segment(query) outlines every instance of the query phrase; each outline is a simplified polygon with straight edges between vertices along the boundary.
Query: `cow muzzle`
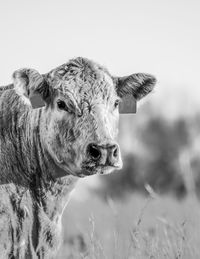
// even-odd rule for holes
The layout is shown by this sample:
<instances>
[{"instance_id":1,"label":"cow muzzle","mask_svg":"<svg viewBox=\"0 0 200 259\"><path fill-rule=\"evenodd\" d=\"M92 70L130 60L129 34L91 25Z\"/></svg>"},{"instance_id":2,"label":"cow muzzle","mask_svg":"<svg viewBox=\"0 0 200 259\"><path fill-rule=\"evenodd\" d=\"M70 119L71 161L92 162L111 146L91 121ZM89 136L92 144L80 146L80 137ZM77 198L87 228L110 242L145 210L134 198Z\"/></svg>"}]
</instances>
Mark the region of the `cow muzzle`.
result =
<instances>
[{"instance_id":1,"label":"cow muzzle","mask_svg":"<svg viewBox=\"0 0 200 259\"><path fill-rule=\"evenodd\" d=\"M91 162L95 163L96 166L108 166L117 168L121 168L121 157L119 148L118 144L114 143L112 143L104 145L99 145L94 143L90 143L87 147L86 151L88 157Z\"/></svg>"}]
</instances>

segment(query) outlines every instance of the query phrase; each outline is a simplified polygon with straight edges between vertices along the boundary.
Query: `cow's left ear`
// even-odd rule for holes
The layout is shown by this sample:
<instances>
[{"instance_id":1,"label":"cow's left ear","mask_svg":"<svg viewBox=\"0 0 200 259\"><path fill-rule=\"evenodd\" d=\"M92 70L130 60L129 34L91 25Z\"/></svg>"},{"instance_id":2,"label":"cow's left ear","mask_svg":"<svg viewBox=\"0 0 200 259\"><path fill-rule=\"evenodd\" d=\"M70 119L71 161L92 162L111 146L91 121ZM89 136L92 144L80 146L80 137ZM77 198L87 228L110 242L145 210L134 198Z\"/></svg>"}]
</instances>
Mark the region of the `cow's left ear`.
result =
<instances>
[{"instance_id":1,"label":"cow's left ear","mask_svg":"<svg viewBox=\"0 0 200 259\"><path fill-rule=\"evenodd\" d=\"M42 75L37 71L33 69L23 68L25 69L20 69L14 72L13 74L14 88L18 94L22 96L30 101L33 108L37 108L41 107L50 102L50 98L51 96L50 92L50 88L45 79L43 75Z\"/></svg>"},{"instance_id":2,"label":"cow's left ear","mask_svg":"<svg viewBox=\"0 0 200 259\"><path fill-rule=\"evenodd\" d=\"M140 100L152 91L156 82L156 78L153 76L149 74L143 73L136 73L138 74L133 74L129 76L121 77L117 77L115 78L117 94L122 98L125 96L130 95L132 95L136 100Z\"/></svg>"}]
</instances>

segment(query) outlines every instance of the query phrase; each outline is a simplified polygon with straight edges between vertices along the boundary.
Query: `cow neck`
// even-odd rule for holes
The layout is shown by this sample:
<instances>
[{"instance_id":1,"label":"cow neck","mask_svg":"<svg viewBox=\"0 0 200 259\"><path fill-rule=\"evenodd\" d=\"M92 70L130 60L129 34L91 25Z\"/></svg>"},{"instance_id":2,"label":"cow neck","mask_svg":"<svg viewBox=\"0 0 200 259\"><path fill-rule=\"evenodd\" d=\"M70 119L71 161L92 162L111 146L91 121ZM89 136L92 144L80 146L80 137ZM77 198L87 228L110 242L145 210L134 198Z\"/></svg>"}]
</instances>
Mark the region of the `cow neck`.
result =
<instances>
[{"instance_id":1,"label":"cow neck","mask_svg":"<svg viewBox=\"0 0 200 259\"><path fill-rule=\"evenodd\" d=\"M41 109L32 111L30 115L34 119L34 123L30 123L35 127L28 127L28 132L29 138L31 135L32 155L32 161L34 161L34 173L31 180L30 184L30 188L37 202L43 209L48 216L53 219L56 215L62 213L68 199L69 194L74 187L75 183L78 178L71 175L66 175L66 173L60 168L58 166L51 157L49 153L45 149L42 143L40 135L40 118L42 111ZM64 177L55 177L59 175Z\"/></svg>"}]
</instances>

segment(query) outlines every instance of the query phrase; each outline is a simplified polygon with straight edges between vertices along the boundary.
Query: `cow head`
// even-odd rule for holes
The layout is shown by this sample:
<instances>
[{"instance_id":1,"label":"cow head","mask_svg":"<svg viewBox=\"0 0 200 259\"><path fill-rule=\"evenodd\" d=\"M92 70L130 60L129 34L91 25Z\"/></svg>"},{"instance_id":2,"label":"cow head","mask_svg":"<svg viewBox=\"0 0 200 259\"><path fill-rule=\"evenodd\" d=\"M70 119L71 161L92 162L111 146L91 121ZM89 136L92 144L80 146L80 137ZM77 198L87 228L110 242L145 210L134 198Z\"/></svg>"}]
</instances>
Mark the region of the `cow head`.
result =
<instances>
[{"instance_id":1,"label":"cow head","mask_svg":"<svg viewBox=\"0 0 200 259\"><path fill-rule=\"evenodd\" d=\"M39 74L36 70L26 69L19 70L14 73L14 83L16 91L28 100L32 94L38 94L46 106L42 108L40 137L45 149L58 166L69 173L79 176L91 175L96 173L105 174L122 167L122 161L119 147L116 141L118 130L118 124L119 114L118 107L120 102L128 95L138 100L151 92L156 81L154 77L148 74L141 73L135 74L125 77L112 77L106 69L93 62L83 58L76 58L44 75Z\"/></svg>"}]
</instances>

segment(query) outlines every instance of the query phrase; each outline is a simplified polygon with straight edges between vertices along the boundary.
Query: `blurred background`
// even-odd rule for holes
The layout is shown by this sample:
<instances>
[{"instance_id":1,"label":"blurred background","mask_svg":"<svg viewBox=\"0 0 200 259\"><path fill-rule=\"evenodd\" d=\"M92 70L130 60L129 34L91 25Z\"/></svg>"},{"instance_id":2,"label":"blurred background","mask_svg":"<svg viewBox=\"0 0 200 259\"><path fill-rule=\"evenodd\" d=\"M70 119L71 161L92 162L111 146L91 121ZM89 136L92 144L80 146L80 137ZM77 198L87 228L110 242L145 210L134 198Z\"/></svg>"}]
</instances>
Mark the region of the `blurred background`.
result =
<instances>
[{"instance_id":1,"label":"blurred background","mask_svg":"<svg viewBox=\"0 0 200 259\"><path fill-rule=\"evenodd\" d=\"M119 140L125 165L122 170L107 176L85 178L79 182L63 217L64 243L60 251L60 258L190 258L199 258L200 250L198 245L200 206L199 202L200 192L200 95L199 78L200 56L200 2L196 0L123 0L98 1L56 0L14 1L0 1L0 30L1 34L0 49L0 85L10 84L12 72L20 67L32 67L44 73L74 57L81 56L91 59L107 67L113 75L122 76L137 72L151 73L157 77L158 81L154 92L138 104L138 112L132 115L120 115L120 129Z\"/></svg>"}]
</instances>

